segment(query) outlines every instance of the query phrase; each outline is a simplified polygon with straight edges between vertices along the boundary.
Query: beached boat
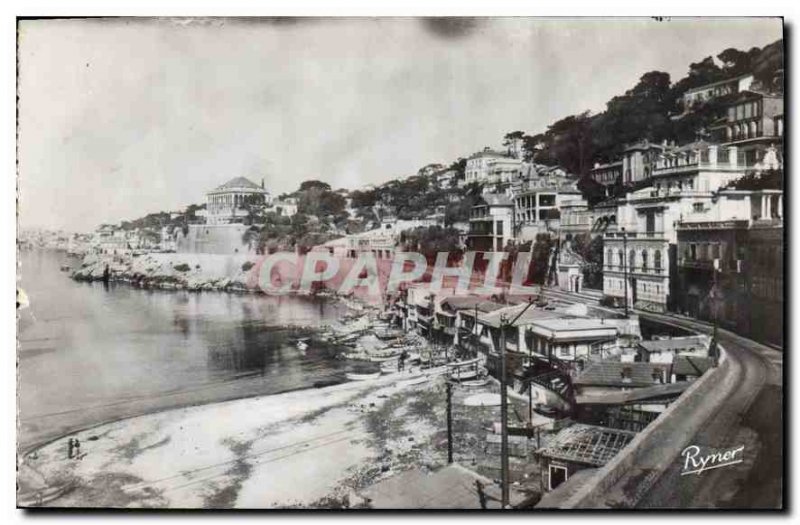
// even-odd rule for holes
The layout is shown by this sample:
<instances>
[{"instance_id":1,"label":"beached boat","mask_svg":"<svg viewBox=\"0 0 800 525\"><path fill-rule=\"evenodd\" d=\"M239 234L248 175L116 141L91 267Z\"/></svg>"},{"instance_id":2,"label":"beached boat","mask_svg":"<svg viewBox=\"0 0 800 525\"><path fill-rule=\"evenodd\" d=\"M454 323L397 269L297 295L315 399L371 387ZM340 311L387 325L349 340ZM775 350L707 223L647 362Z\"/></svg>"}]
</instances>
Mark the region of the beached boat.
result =
<instances>
[{"instance_id":1,"label":"beached boat","mask_svg":"<svg viewBox=\"0 0 800 525\"><path fill-rule=\"evenodd\" d=\"M479 376L481 371L480 360L478 357L473 359L450 363L447 364L448 374L452 379L465 380L474 379Z\"/></svg>"},{"instance_id":2,"label":"beached boat","mask_svg":"<svg viewBox=\"0 0 800 525\"><path fill-rule=\"evenodd\" d=\"M376 372L370 372L366 373L362 372L347 372L345 375L348 380L356 381L360 381L371 380L379 378L381 374L381 370Z\"/></svg>"},{"instance_id":3,"label":"beached boat","mask_svg":"<svg viewBox=\"0 0 800 525\"><path fill-rule=\"evenodd\" d=\"M391 339L396 339L402 337L406 333L401 329L397 328L385 327L387 328L380 327L373 328L373 332L377 338L384 340Z\"/></svg>"},{"instance_id":4,"label":"beached boat","mask_svg":"<svg viewBox=\"0 0 800 525\"><path fill-rule=\"evenodd\" d=\"M486 385L490 382L490 377L487 376L476 379L470 380L460 381L460 385L464 387L482 387Z\"/></svg>"}]
</instances>

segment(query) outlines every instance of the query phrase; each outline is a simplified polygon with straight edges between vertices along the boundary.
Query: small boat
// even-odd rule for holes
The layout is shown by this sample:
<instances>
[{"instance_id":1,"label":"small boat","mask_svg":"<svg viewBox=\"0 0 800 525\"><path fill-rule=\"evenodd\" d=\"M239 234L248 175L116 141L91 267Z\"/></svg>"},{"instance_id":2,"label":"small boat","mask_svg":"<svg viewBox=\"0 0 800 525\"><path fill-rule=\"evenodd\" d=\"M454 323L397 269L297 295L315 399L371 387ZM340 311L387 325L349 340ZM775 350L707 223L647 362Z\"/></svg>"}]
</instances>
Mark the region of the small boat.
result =
<instances>
[{"instance_id":1,"label":"small boat","mask_svg":"<svg viewBox=\"0 0 800 525\"><path fill-rule=\"evenodd\" d=\"M490 378L487 376L480 378L471 380L461 381L460 385L464 387L480 387L484 386L490 382Z\"/></svg>"},{"instance_id":2,"label":"small boat","mask_svg":"<svg viewBox=\"0 0 800 525\"><path fill-rule=\"evenodd\" d=\"M373 329L373 333L380 339L384 340L391 339L396 339L402 337L404 334L403 330L398 328L390 328L388 327L384 328L381 327Z\"/></svg>"},{"instance_id":3,"label":"small boat","mask_svg":"<svg viewBox=\"0 0 800 525\"><path fill-rule=\"evenodd\" d=\"M480 374L481 369L478 358L474 358L469 360L451 363L447 363L448 371L450 377L458 380L469 379L476 379Z\"/></svg>"},{"instance_id":4,"label":"small boat","mask_svg":"<svg viewBox=\"0 0 800 525\"><path fill-rule=\"evenodd\" d=\"M424 375L422 376L413 378L399 382L400 385L404 386L408 386L420 384L424 383L430 380L432 377Z\"/></svg>"},{"instance_id":5,"label":"small boat","mask_svg":"<svg viewBox=\"0 0 800 525\"><path fill-rule=\"evenodd\" d=\"M371 380L379 378L381 374L381 370L376 372L363 373L357 372L347 372L345 377L349 380L356 381L360 381Z\"/></svg>"},{"instance_id":6,"label":"small boat","mask_svg":"<svg viewBox=\"0 0 800 525\"><path fill-rule=\"evenodd\" d=\"M310 338L304 338L302 339L298 339L296 343L297 348L303 351L307 350L307 349L309 345Z\"/></svg>"}]
</instances>

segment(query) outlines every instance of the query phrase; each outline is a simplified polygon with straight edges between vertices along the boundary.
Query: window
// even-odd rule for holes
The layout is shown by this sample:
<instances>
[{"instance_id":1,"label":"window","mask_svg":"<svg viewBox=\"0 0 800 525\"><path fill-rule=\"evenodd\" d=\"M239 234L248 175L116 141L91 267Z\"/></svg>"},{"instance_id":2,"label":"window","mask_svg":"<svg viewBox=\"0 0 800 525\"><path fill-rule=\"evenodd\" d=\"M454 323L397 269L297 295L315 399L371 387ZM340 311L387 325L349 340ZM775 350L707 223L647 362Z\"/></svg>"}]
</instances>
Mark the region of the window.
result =
<instances>
[{"instance_id":1,"label":"window","mask_svg":"<svg viewBox=\"0 0 800 525\"><path fill-rule=\"evenodd\" d=\"M689 260L693 260L691 261L697 260L697 245L695 244L690 244L689 247Z\"/></svg>"},{"instance_id":2,"label":"window","mask_svg":"<svg viewBox=\"0 0 800 525\"><path fill-rule=\"evenodd\" d=\"M611 249L608 249L606 255L606 263L609 267L613 265L613 253Z\"/></svg>"},{"instance_id":3,"label":"window","mask_svg":"<svg viewBox=\"0 0 800 525\"><path fill-rule=\"evenodd\" d=\"M643 271L647 271L648 263L648 254L646 250L642 250L641 255L641 266Z\"/></svg>"},{"instance_id":4,"label":"window","mask_svg":"<svg viewBox=\"0 0 800 525\"><path fill-rule=\"evenodd\" d=\"M631 270L635 268L635 252L634 250L630 250L629 255L629 265Z\"/></svg>"},{"instance_id":5,"label":"window","mask_svg":"<svg viewBox=\"0 0 800 525\"><path fill-rule=\"evenodd\" d=\"M621 269L623 267L624 263L624 255L622 249L618 250L618 265Z\"/></svg>"},{"instance_id":6,"label":"window","mask_svg":"<svg viewBox=\"0 0 800 525\"><path fill-rule=\"evenodd\" d=\"M555 195L549 194L540 194L538 197L539 202L539 206L555 206Z\"/></svg>"},{"instance_id":7,"label":"window","mask_svg":"<svg viewBox=\"0 0 800 525\"><path fill-rule=\"evenodd\" d=\"M720 247L719 243L714 243L710 245L711 251L711 258L714 259L719 259L720 257Z\"/></svg>"},{"instance_id":8,"label":"window","mask_svg":"<svg viewBox=\"0 0 800 525\"><path fill-rule=\"evenodd\" d=\"M496 235L503 235L503 222L501 221L497 221L495 222L496 226Z\"/></svg>"},{"instance_id":9,"label":"window","mask_svg":"<svg viewBox=\"0 0 800 525\"><path fill-rule=\"evenodd\" d=\"M693 206L693 211L698 213L704 211L704 204L702 203L694 203Z\"/></svg>"}]
</instances>

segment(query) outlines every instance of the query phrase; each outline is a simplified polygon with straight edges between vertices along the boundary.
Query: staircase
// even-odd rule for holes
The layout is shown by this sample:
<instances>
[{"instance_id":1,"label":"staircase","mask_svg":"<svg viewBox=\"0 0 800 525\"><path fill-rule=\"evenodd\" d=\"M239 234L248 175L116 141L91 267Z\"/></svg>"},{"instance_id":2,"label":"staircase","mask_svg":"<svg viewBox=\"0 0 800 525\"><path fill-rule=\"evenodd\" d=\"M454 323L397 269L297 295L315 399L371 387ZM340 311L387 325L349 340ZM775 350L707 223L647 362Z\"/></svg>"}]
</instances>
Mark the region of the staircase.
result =
<instances>
[{"instance_id":1,"label":"staircase","mask_svg":"<svg viewBox=\"0 0 800 525\"><path fill-rule=\"evenodd\" d=\"M536 357L532 365L524 374L520 385L522 393L527 392L529 387L529 383L534 384L554 393L563 399L572 407L574 407L575 401L575 394L572 382L572 369L571 365L553 356L548 357Z\"/></svg>"}]
</instances>

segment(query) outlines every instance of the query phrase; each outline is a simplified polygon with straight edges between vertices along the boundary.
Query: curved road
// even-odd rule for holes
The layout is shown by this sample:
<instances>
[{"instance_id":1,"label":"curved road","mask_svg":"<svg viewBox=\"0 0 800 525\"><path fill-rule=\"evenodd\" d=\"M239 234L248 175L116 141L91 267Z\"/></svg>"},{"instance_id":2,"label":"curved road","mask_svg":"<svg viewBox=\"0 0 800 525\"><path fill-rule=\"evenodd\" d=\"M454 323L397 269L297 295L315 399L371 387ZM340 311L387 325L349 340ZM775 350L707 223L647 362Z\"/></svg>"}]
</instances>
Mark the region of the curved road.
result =
<instances>
[{"instance_id":1,"label":"curved road","mask_svg":"<svg viewBox=\"0 0 800 525\"><path fill-rule=\"evenodd\" d=\"M719 396L710 395L708 401L717 406L703 422L689 443L700 447L702 455L744 446L743 463L706 471L699 474L682 475L683 459L677 449L674 459L646 490L639 486L643 480L624 477L610 493L627 494L639 492L640 496L620 499L630 502L639 508L723 508L780 509L784 507L783 492L783 355L781 351L721 329L717 331L719 340L731 362L730 374L736 374L736 386L727 394L721 391ZM710 333L712 328L708 323L677 316L635 311L640 317L676 326L700 333ZM552 296L574 302L593 302L589 296L547 291ZM609 506L619 505L620 498L614 498L609 494L604 503Z\"/></svg>"},{"instance_id":2,"label":"curved road","mask_svg":"<svg viewBox=\"0 0 800 525\"><path fill-rule=\"evenodd\" d=\"M719 343L724 347L738 377L738 383L731 393L719 402L717 409L703 424L690 443L700 447L703 454L744 446L743 463L704 472L699 475L680 475L683 468L683 458L678 456L636 505L645 508L738 508L783 509L783 356L781 352L725 330L718 330ZM708 333L712 330L706 323L669 316L640 313L640 316L680 326L697 332Z\"/></svg>"}]
</instances>

